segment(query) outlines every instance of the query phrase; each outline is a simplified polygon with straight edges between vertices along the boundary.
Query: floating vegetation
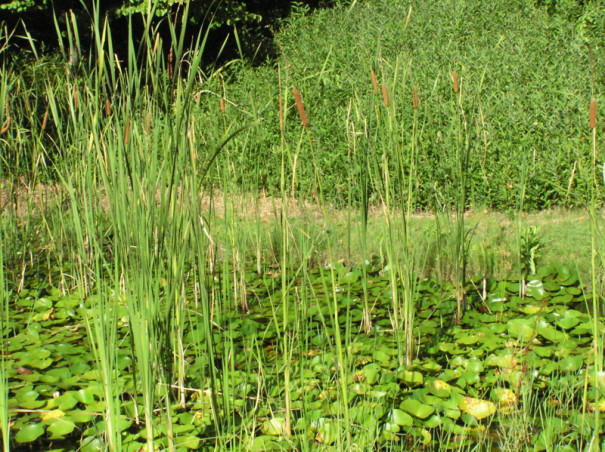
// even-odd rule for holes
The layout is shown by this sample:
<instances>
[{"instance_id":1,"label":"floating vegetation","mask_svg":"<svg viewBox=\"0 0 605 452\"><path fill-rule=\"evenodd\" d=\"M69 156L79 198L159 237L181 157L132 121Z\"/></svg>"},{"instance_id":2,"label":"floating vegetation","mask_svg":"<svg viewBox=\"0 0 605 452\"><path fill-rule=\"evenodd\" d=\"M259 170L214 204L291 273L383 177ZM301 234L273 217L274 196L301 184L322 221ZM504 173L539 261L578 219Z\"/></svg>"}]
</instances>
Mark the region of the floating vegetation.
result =
<instances>
[{"instance_id":1,"label":"floating vegetation","mask_svg":"<svg viewBox=\"0 0 605 452\"><path fill-rule=\"evenodd\" d=\"M186 369L185 388L170 386L169 399L178 400L178 391L185 390L185 404L172 403L156 406L155 416L170 419L171 431L161 428L153 432L160 448L172 443L179 449L213 449L218 435L226 435L230 447L254 450L300 448L302 444L331 445L339 441L344 431L339 395L339 375L333 341L334 329L339 327L346 339L348 403L353 441L364 450L372 448L459 449L463 443L486 442L496 447L503 433L525 411L534 412L532 422L524 426L523 446L542 450L540 441L548 441L554 428L558 439L571 446L586 443L592 433L590 410L605 410L583 386L596 384L586 371L591 364L592 323L576 273L565 267L542 269L526 286L525 295L518 280L486 281L486 294L468 288L469 306L460 324L455 324L456 302L453 284L427 279L419 282L414 338L417 351L411 365L405 366L405 350L391 325L391 279L376 261L367 269L372 326L369 334L363 333L363 291L360 269L335 265L340 326L331 324L331 305L326 300L326 269L313 269L288 292L293 307L286 317L295 338L291 363L292 432L287 436L283 403L282 360L278 359L282 317L280 276L266 267L264 273L246 272L247 294L258 302L250 303L250 313L231 308L215 318L213 332L214 359L208 359L206 337L199 327L195 306L190 302L184 337ZM31 275L26 278L27 288L10 299L11 321L4 357L11 363L8 370L10 410L14 442L38 451L77 447L86 452L104 447L105 429L103 391L86 332L83 301L73 294L62 295L57 289ZM136 388L130 333L125 308L116 299L114 305L119 319L117 369L122 412L119 426L124 450L139 450L145 444L146 432L140 417L143 407ZM217 407L213 403L211 378L218 380ZM230 432L215 421L221 417L236 431ZM222 282L218 277L214 281L218 288Z\"/></svg>"}]
</instances>

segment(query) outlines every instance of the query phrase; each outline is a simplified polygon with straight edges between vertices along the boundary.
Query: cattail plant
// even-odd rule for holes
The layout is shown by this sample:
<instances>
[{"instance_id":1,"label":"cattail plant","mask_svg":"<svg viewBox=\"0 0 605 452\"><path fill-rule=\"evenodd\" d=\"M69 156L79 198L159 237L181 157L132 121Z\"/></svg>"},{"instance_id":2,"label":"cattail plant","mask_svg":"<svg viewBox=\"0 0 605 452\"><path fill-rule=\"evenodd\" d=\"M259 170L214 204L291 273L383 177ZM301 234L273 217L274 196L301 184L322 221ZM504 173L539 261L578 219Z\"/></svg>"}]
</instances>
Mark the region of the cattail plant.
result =
<instances>
[{"instance_id":1,"label":"cattail plant","mask_svg":"<svg viewBox=\"0 0 605 452\"><path fill-rule=\"evenodd\" d=\"M306 114L302 100L300 95L297 89L294 86L293 90L293 94L294 96L297 109L302 122L302 125L306 128L308 128L308 122Z\"/></svg>"},{"instance_id":2,"label":"cattail plant","mask_svg":"<svg viewBox=\"0 0 605 452\"><path fill-rule=\"evenodd\" d=\"M168 64L167 69L168 75L168 79L171 80L173 79L173 71L174 53L173 49L171 46L168 56Z\"/></svg>"},{"instance_id":3,"label":"cattail plant","mask_svg":"<svg viewBox=\"0 0 605 452\"><path fill-rule=\"evenodd\" d=\"M131 122L130 117L127 121L125 130L124 139L124 144L127 145L129 140L130 130Z\"/></svg>"},{"instance_id":4,"label":"cattail plant","mask_svg":"<svg viewBox=\"0 0 605 452\"><path fill-rule=\"evenodd\" d=\"M417 88L415 85L413 88L413 99L412 104L414 109L417 109L419 105L419 101L417 92Z\"/></svg>"},{"instance_id":5,"label":"cattail plant","mask_svg":"<svg viewBox=\"0 0 605 452\"><path fill-rule=\"evenodd\" d=\"M458 93L459 92L459 88L457 75L456 71L453 71L451 75L453 84L453 87L454 93Z\"/></svg>"},{"instance_id":6,"label":"cattail plant","mask_svg":"<svg viewBox=\"0 0 605 452\"><path fill-rule=\"evenodd\" d=\"M107 100L106 98L105 103L105 112L108 117L111 115L111 104L108 98Z\"/></svg>"},{"instance_id":7,"label":"cattail plant","mask_svg":"<svg viewBox=\"0 0 605 452\"><path fill-rule=\"evenodd\" d=\"M592 96L590 105L589 124L591 129L594 130L596 127L596 98Z\"/></svg>"},{"instance_id":8,"label":"cattail plant","mask_svg":"<svg viewBox=\"0 0 605 452\"><path fill-rule=\"evenodd\" d=\"M373 89L375 95L378 95L378 85L375 72L374 69L371 69L371 78Z\"/></svg>"},{"instance_id":9,"label":"cattail plant","mask_svg":"<svg viewBox=\"0 0 605 452\"><path fill-rule=\"evenodd\" d=\"M389 99L388 89L386 85L387 84L382 84L382 92L383 102L386 108L387 107L388 108L390 104Z\"/></svg>"},{"instance_id":10,"label":"cattail plant","mask_svg":"<svg viewBox=\"0 0 605 452\"><path fill-rule=\"evenodd\" d=\"M225 105L223 98L220 98L219 103L220 112L224 114L226 110Z\"/></svg>"}]
</instances>

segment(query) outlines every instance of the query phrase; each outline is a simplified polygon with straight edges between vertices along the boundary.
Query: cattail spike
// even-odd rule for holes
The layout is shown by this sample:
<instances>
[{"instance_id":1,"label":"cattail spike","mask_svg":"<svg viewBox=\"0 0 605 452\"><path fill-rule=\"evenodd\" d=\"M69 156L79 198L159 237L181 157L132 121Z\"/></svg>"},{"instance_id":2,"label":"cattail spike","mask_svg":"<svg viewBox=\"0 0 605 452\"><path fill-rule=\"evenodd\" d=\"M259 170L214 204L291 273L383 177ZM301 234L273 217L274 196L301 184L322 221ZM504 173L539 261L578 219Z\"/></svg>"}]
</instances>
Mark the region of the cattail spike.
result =
<instances>
[{"instance_id":1,"label":"cattail spike","mask_svg":"<svg viewBox=\"0 0 605 452\"><path fill-rule=\"evenodd\" d=\"M129 119L127 121L126 126L124 138L124 143L125 145L128 144L129 139L131 122L129 117Z\"/></svg>"},{"instance_id":2,"label":"cattail spike","mask_svg":"<svg viewBox=\"0 0 605 452\"><path fill-rule=\"evenodd\" d=\"M389 100L389 96L388 91L386 84L382 84L382 92L383 102L386 108L387 107L388 108L390 104Z\"/></svg>"},{"instance_id":3,"label":"cattail spike","mask_svg":"<svg viewBox=\"0 0 605 452\"><path fill-rule=\"evenodd\" d=\"M148 136L150 132L151 118L151 114L149 111L146 116L146 120L145 127L146 133Z\"/></svg>"},{"instance_id":4,"label":"cattail spike","mask_svg":"<svg viewBox=\"0 0 605 452\"><path fill-rule=\"evenodd\" d=\"M219 101L220 112L223 113L225 113L226 110L224 100L221 98Z\"/></svg>"},{"instance_id":5,"label":"cattail spike","mask_svg":"<svg viewBox=\"0 0 605 452\"><path fill-rule=\"evenodd\" d=\"M106 99L105 104L105 110L106 116L110 116L111 114L111 104L109 100L110 99Z\"/></svg>"},{"instance_id":6,"label":"cattail spike","mask_svg":"<svg viewBox=\"0 0 605 452\"><path fill-rule=\"evenodd\" d=\"M592 96L590 106L590 128L595 130L596 126L596 98Z\"/></svg>"},{"instance_id":7,"label":"cattail spike","mask_svg":"<svg viewBox=\"0 0 605 452\"><path fill-rule=\"evenodd\" d=\"M375 72L374 69L371 69L371 79L374 92L375 95L378 95L378 85Z\"/></svg>"},{"instance_id":8,"label":"cattail spike","mask_svg":"<svg viewBox=\"0 0 605 452\"><path fill-rule=\"evenodd\" d=\"M413 88L413 95L412 104L414 109L418 108L419 104L419 101L417 92L417 88L415 85Z\"/></svg>"},{"instance_id":9,"label":"cattail spike","mask_svg":"<svg viewBox=\"0 0 605 452\"><path fill-rule=\"evenodd\" d=\"M74 88L73 91L73 104L75 109L78 109L79 107L79 96L78 92L76 88Z\"/></svg>"},{"instance_id":10,"label":"cattail spike","mask_svg":"<svg viewBox=\"0 0 605 452\"><path fill-rule=\"evenodd\" d=\"M301 97L297 89L294 86L293 91L293 93L295 100L298 112L304 127L308 127L308 122L307 118Z\"/></svg>"},{"instance_id":11,"label":"cattail spike","mask_svg":"<svg viewBox=\"0 0 605 452\"><path fill-rule=\"evenodd\" d=\"M168 59L168 76L169 80L172 80L173 76L173 68L174 52L172 47L171 47L169 52Z\"/></svg>"},{"instance_id":12,"label":"cattail spike","mask_svg":"<svg viewBox=\"0 0 605 452\"><path fill-rule=\"evenodd\" d=\"M457 75L456 71L453 71L452 74L453 88L455 93L457 93L459 92L459 88Z\"/></svg>"},{"instance_id":13,"label":"cattail spike","mask_svg":"<svg viewBox=\"0 0 605 452\"><path fill-rule=\"evenodd\" d=\"M283 134L284 128L284 116L283 105L282 94L280 90L279 97L279 124L280 130Z\"/></svg>"}]
</instances>

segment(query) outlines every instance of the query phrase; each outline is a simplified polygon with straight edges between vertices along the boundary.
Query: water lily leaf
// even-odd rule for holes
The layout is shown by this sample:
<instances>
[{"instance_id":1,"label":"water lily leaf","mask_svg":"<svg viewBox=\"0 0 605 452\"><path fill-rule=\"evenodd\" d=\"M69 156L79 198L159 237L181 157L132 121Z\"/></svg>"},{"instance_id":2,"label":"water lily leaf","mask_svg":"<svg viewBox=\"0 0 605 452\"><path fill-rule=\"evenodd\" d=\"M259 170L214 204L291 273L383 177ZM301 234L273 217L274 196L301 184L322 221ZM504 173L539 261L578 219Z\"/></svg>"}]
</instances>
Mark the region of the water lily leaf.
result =
<instances>
[{"instance_id":1,"label":"water lily leaf","mask_svg":"<svg viewBox=\"0 0 605 452\"><path fill-rule=\"evenodd\" d=\"M399 426L409 426L413 425L413 418L407 413L400 409L392 409L389 418L389 422L395 424Z\"/></svg>"},{"instance_id":2,"label":"water lily leaf","mask_svg":"<svg viewBox=\"0 0 605 452\"><path fill-rule=\"evenodd\" d=\"M463 336L456 340L457 343L461 345L473 345L480 341L481 338L477 335L465 335L467 336Z\"/></svg>"},{"instance_id":3,"label":"water lily leaf","mask_svg":"<svg viewBox=\"0 0 605 452\"><path fill-rule=\"evenodd\" d=\"M543 319L539 319L536 323L536 332L546 339L554 343L561 342L567 339L569 337L563 332L558 330Z\"/></svg>"},{"instance_id":4,"label":"water lily leaf","mask_svg":"<svg viewBox=\"0 0 605 452\"><path fill-rule=\"evenodd\" d=\"M424 378L422 373L416 371L406 370L402 370L397 372L397 378L403 382L406 386L410 387L421 386L424 382Z\"/></svg>"},{"instance_id":5,"label":"water lily leaf","mask_svg":"<svg viewBox=\"0 0 605 452\"><path fill-rule=\"evenodd\" d=\"M541 311L545 308L541 305L532 304L528 304L526 305L518 308L519 311L527 315L532 315L536 314Z\"/></svg>"},{"instance_id":6,"label":"water lily leaf","mask_svg":"<svg viewBox=\"0 0 605 452\"><path fill-rule=\"evenodd\" d=\"M281 436L285 433L286 429L286 422L284 418L272 418L263 422L261 426L261 432L266 435L271 436Z\"/></svg>"},{"instance_id":7,"label":"water lily leaf","mask_svg":"<svg viewBox=\"0 0 605 452\"><path fill-rule=\"evenodd\" d=\"M93 392L87 389L80 389L73 394L77 401L86 405L92 404L95 400Z\"/></svg>"},{"instance_id":8,"label":"water lily leaf","mask_svg":"<svg viewBox=\"0 0 605 452\"><path fill-rule=\"evenodd\" d=\"M508 406L512 405L516 405L517 401L517 397L515 393L511 389L505 388L494 388L491 392L491 397L498 405L498 407Z\"/></svg>"},{"instance_id":9,"label":"water lily leaf","mask_svg":"<svg viewBox=\"0 0 605 452\"><path fill-rule=\"evenodd\" d=\"M370 363L362 368L361 372L364 378L365 382L371 385L375 384L378 380L380 376L381 368L378 364L374 363Z\"/></svg>"},{"instance_id":10,"label":"water lily leaf","mask_svg":"<svg viewBox=\"0 0 605 452\"><path fill-rule=\"evenodd\" d=\"M176 447L186 448L187 449L198 450L199 448L200 439L194 436L178 436L174 438L174 443Z\"/></svg>"},{"instance_id":11,"label":"water lily leaf","mask_svg":"<svg viewBox=\"0 0 605 452\"><path fill-rule=\"evenodd\" d=\"M401 429L400 425L396 424L397 423L385 422L382 427L384 432L395 433L399 433Z\"/></svg>"},{"instance_id":12,"label":"water lily leaf","mask_svg":"<svg viewBox=\"0 0 605 452\"><path fill-rule=\"evenodd\" d=\"M539 301L543 300L545 296L546 292L543 286L542 281L538 280L532 280L526 283L526 296L533 298Z\"/></svg>"},{"instance_id":13,"label":"water lily leaf","mask_svg":"<svg viewBox=\"0 0 605 452\"><path fill-rule=\"evenodd\" d=\"M561 317L557 318L554 323L559 327L566 330L570 329L574 327L580 323L584 315L576 310L570 309L564 311Z\"/></svg>"},{"instance_id":14,"label":"water lily leaf","mask_svg":"<svg viewBox=\"0 0 605 452\"><path fill-rule=\"evenodd\" d=\"M36 390L29 390L21 392L17 393L17 400L18 404L21 408L28 409L35 409L40 408L46 402L42 400L38 400L39 394Z\"/></svg>"},{"instance_id":15,"label":"water lily leaf","mask_svg":"<svg viewBox=\"0 0 605 452\"><path fill-rule=\"evenodd\" d=\"M450 396L452 392L452 388L450 384L442 380L436 379L428 382L426 386L429 391L433 394L439 397L445 398Z\"/></svg>"},{"instance_id":16,"label":"water lily leaf","mask_svg":"<svg viewBox=\"0 0 605 452\"><path fill-rule=\"evenodd\" d=\"M29 424L23 427L19 430L15 436L15 441L19 443L28 443L34 441L44 434L45 431L43 425L40 423L35 423L33 424Z\"/></svg>"},{"instance_id":17,"label":"water lily leaf","mask_svg":"<svg viewBox=\"0 0 605 452\"><path fill-rule=\"evenodd\" d=\"M489 401L473 398L465 397L460 399L458 403L458 407L461 411L470 415L479 420L486 418L492 415L496 412L496 408L495 404Z\"/></svg>"},{"instance_id":18,"label":"water lily leaf","mask_svg":"<svg viewBox=\"0 0 605 452\"><path fill-rule=\"evenodd\" d=\"M82 446L80 450L82 452L100 452L105 450L105 446L103 442L99 438L92 436L87 436L82 442Z\"/></svg>"},{"instance_id":19,"label":"water lily leaf","mask_svg":"<svg viewBox=\"0 0 605 452\"><path fill-rule=\"evenodd\" d=\"M56 418L50 422L48 426L47 431L51 433L50 439L57 439L62 438L67 435L71 433L75 428L75 423L71 419L67 418Z\"/></svg>"},{"instance_id":20,"label":"water lily leaf","mask_svg":"<svg viewBox=\"0 0 605 452\"><path fill-rule=\"evenodd\" d=\"M316 434L314 440L319 443L328 445L332 444L337 440L339 432L337 423L330 419L326 418L321 418L315 423L316 429Z\"/></svg>"},{"instance_id":21,"label":"water lily leaf","mask_svg":"<svg viewBox=\"0 0 605 452\"><path fill-rule=\"evenodd\" d=\"M583 361L582 357L575 355L577 356L569 356L562 359L559 363L559 368L564 372L577 372L583 365Z\"/></svg>"},{"instance_id":22,"label":"water lily leaf","mask_svg":"<svg viewBox=\"0 0 605 452\"><path fill-rule=\"evenodd\" d=\"M400 404L400 408L406 412L416 417L421 419L425 419L434 413L435 409L434 407L424 404L415 399L407 398Z\"/></svg>"},{"instance_id":23,"label":"water lily leaf","mask_svg":"<svg viewBox=\"0 0 605 452\"><path fill-rule=\"evenodd\" d=\"M508 321L506 325L509 335L514 338L526 342L531 340L535 333L535 320L532 318L516 318Z\"/></svg>"}]
</instances>

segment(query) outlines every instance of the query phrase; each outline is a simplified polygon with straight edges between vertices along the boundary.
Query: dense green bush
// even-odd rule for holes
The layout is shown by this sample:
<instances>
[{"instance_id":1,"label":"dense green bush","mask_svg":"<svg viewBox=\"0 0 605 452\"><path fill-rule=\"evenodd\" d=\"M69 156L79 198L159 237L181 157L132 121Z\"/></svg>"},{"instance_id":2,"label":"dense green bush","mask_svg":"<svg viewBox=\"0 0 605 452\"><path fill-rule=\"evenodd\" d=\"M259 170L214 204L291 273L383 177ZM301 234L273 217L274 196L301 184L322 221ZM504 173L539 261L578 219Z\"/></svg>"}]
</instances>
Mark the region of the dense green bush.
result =
<instances>
[{"instance_id":1,"label":"dense green bush","mask_svg":"<svg viewBox=\"0 0 605 452\"><path fill-rule=\"evenodd\" d=\"M420 205L429 209L437 199L450 199L457 189L449 181L452 170L452 124L458 111L453 100L450 74L455 69L462 81L463 103L468 121L471 155L469 169L469 190L472 205L505 208L516 207L525 180L525 207L530 208L583 204L588 196L588 179L591 156L587 105L603 83L603 31L588 43L594 50L596 92L592 92L589 47L570 22L555 20L531 2L472 2L457 0L438 2L415 1L405 4L397 1L383 0L340 9L316 11L313 15L296 17L276 35L283 51L282 76L302 91L329 197L335 203L346 202L349 176L359 170L347 144L347 116L352 122L357 110L367 115L378 102L371 93L370 68L375 68L381 81L388 84L394 79L393 67L398 57L409 70L408 79L392 94L399 99L397 115L409 133L412 122L411 89L417 85L421 103L419 118L421 126L419 181ZM253 107L250 98L263 105L264 125L255 145L264 164L262 178L267 187L278 187L279 169L277 111L278 82L275 67L240 70L227 87L227 95L245 111ZM313 171L308 148L300 152L302 190L312 191ZM291 128L290 140L297 141L297 132ZM357 143L358 151L369 144L361 140ZM292 126L300 121L292 114ZM364 124L356 123L357 130L363 130Z\"/></svg>"}]
</instances>

